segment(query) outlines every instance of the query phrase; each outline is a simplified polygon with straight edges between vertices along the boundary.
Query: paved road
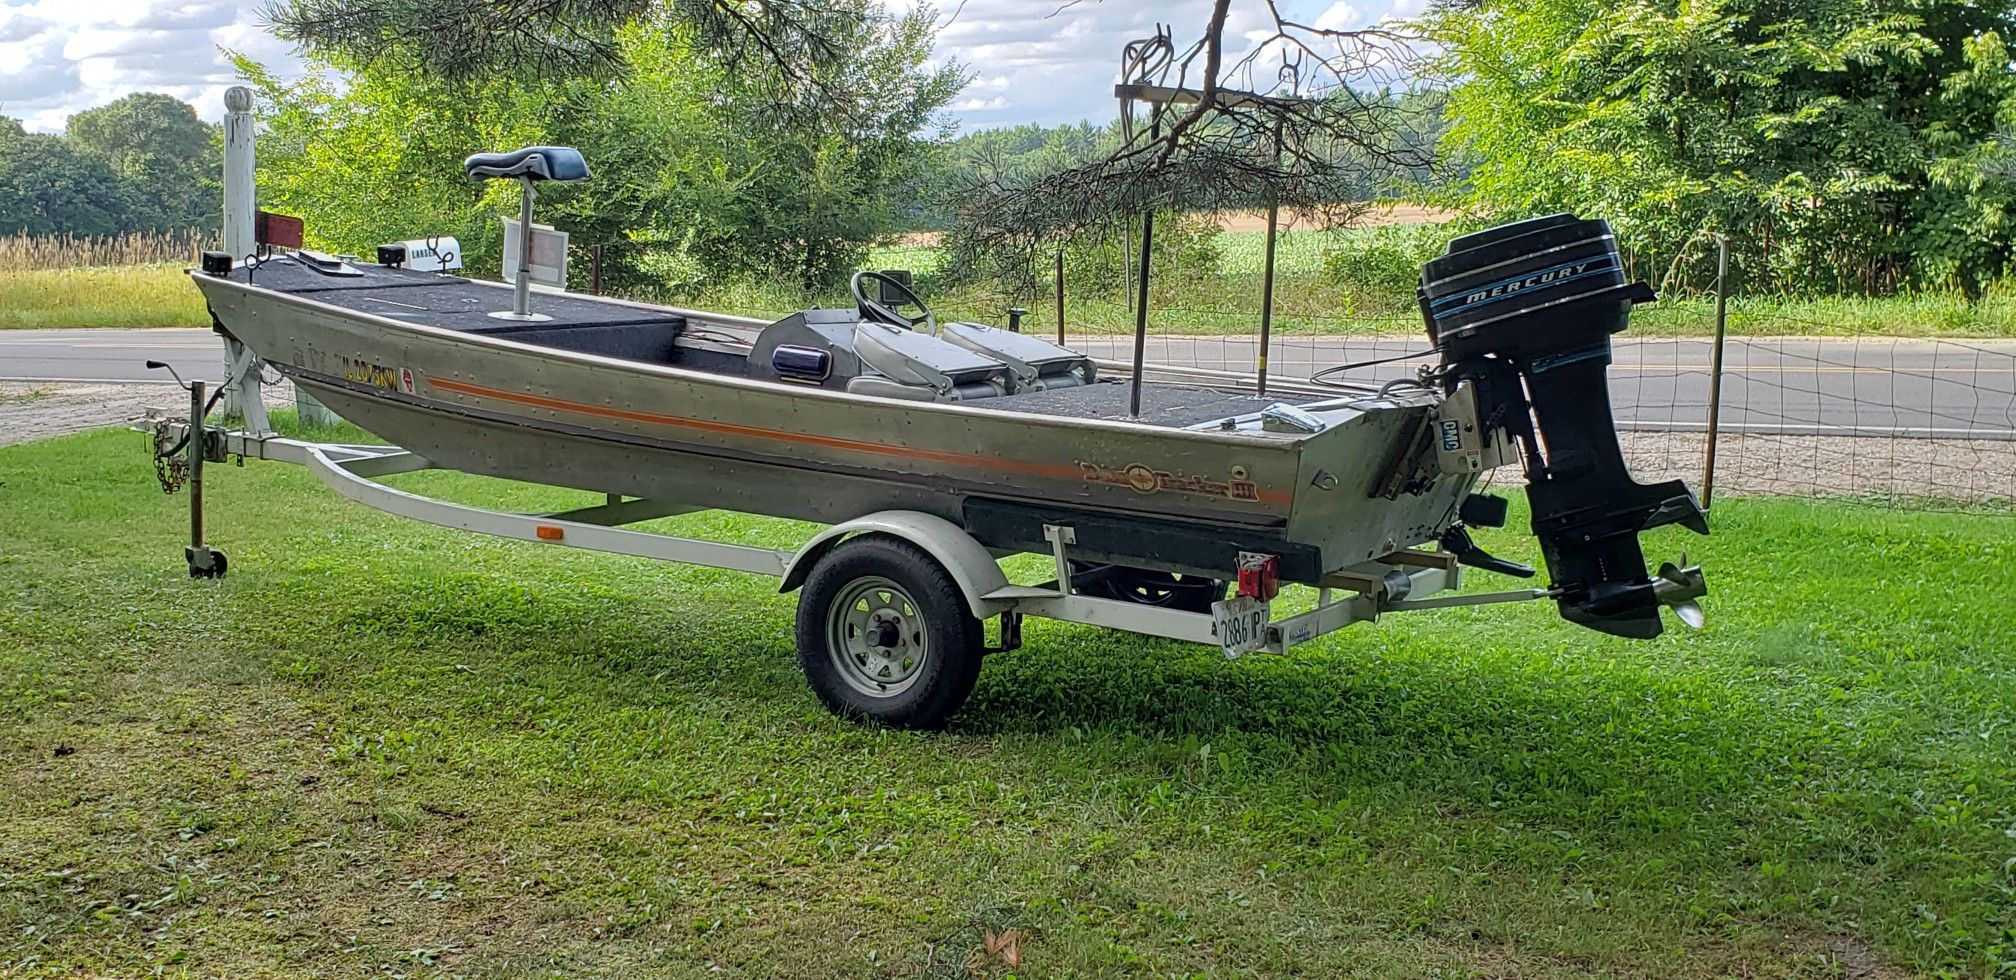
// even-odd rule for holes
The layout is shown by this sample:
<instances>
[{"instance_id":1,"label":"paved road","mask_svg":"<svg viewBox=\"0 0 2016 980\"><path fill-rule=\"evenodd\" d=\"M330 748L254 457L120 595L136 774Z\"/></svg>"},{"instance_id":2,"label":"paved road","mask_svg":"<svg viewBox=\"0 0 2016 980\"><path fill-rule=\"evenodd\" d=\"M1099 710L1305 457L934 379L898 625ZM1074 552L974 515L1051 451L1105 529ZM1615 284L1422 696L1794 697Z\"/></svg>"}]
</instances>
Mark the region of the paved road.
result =
<instances>
[{"instance_id":1,"label":"paved road","mask_svg":"<svg viewBox=\"0 0 2016 980\"><path fill-rule=\"evenodd\" d=\"M1815 434L1891 434L2016 439L2016 341L1760 338L1727 342L1721 420L1726 430ZM1619 419L1649 429L1706 427L1713 345L1705 339L1618 339L1611 374L1612 397ZM1281 378L1307 378L1317 369L1425 351L1426 341L1412 338L1348 338L1293 336L1275 339L1269 372ZM1146 350L1147 361L1250 373L1258 344L1251 338L1150 338ZM1131 338L1085 337L1072 339L1075 347L1103 360L1131 361ZM1400 360L1345 373L1346 379L1370 382L1406 376L1423 360Z\"/></svg>"},{"instance_id":2,"label":"paved road","mask_svg":"<svg viewBox=\"0 0 2016 980\"><path fill-rule=\"evenodd\" d=\"M1766 339L1730 340L1725 355L1723 425L1730 431L1958 436L2016 439L2016 341ZM208 330L94 330L0 331L0 379L157 381L166 375L142 367L146 359L166 360L186 377L217 378L221 371L217 340ZM1705 423L1709 389L1710 344L1698 339L1619 339L1611 390L1621 420L1639 429L1697 428ZM1286 337L1277 339L1271 367L1275 377L1305 378L1317 368L1421 351L1423 342L1410 338L1332 338ZM1257 343L1249 338L1171 338L1150 338L1147 358L1152 362L1248 372ZM1132 348L1126 337L1081 337L1072 344L1095 357L1127 360ZM1351 379L1368 380L1405 376L1416 361L1400 361L1348 373Z\"/></svg>"},{"instance_id":3,"label":"paved road","mask_svg":"<svg viewBox=\"0 0 2016 980\"><path fill-rule=\"evenodd\" d=\"M73 381L136 381L171 382L167 372L145 369L144 362L151 359L168 362L184 378L204 378L216 382L224 372L219 337L208 329L79 329L71 330L0 330L0 380Z\"/></svg>"}]
</instances>

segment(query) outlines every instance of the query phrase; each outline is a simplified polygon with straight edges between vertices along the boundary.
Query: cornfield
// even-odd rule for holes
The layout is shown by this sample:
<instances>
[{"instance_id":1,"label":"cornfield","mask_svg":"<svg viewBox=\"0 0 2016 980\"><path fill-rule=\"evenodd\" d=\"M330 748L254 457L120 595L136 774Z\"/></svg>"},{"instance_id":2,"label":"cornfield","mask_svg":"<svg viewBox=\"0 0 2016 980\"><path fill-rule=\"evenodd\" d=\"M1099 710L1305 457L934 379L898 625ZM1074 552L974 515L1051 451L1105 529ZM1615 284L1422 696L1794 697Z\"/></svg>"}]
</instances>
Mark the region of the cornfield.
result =
<instances>
[{"instance_id":1,"label":"cornfield","mask_svg":"<svg viewBox=\"0 0 2016 980\"><path fill-rule=\"evenodd\" d=\"M108 236L55 235L45 236L16 235L0 237L0 269L65 269L81 267L116 267L175 263L194 265L202 248L213 246L211 236L192 230L152 233L139 232Z\"/></svg>"}]
</instances>

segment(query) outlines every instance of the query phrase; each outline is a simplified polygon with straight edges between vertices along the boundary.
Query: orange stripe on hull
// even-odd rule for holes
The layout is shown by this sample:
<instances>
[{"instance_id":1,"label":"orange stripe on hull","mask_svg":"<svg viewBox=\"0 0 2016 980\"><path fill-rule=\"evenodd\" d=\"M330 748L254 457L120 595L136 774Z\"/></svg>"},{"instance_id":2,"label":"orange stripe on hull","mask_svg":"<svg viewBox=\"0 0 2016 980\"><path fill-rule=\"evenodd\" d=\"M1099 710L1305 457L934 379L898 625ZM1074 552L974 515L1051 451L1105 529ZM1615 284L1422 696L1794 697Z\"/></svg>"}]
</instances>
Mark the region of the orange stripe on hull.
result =
<instances>
[{"instance_id":1,"label":"orange stripe on hull","mask_svg":"<svg viewBox=\"0 0 2016 980\"><path fill-rule=\"evenodd\" d=\"M945 452L693 418L587 404L438 378L427 378L429 385L446 391L553 410L722 434L770 440L799 445L809 445L871 455L906 458L987 470L1005 471L1057 479L1083 479L1083 469L969 454ZM1292 501L1290 494L1262 489L1256 491L1260 501L1284 505Z\"/></svg>"}]
</instances>

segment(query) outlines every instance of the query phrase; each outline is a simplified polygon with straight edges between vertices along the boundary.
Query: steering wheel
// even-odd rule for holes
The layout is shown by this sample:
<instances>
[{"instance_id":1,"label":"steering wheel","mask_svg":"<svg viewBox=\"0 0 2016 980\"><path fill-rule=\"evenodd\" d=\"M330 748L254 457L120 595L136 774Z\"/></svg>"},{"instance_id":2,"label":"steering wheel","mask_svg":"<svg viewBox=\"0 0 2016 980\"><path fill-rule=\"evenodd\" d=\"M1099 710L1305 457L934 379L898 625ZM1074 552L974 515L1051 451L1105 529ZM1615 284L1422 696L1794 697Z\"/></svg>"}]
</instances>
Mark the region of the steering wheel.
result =
<instances>
[{"instance_id":1,"label":"steering wheel","mask_svg":"<svg viewBox=\"0 0 2016 980\"><path fill-rule=\"evenodd\" d=\"M922 332L935 336L940 332L934 315L926 304L908 286L897 279L879 272L859 271L850 279L850 291L863 318L891 325L915 330L922 326ZM898 306L913 306L921 312L917 317L907 317L872 297L867 287L871 282L881 284L884 288L891 287L899 296Z\"/></svg>"}]
</instances>

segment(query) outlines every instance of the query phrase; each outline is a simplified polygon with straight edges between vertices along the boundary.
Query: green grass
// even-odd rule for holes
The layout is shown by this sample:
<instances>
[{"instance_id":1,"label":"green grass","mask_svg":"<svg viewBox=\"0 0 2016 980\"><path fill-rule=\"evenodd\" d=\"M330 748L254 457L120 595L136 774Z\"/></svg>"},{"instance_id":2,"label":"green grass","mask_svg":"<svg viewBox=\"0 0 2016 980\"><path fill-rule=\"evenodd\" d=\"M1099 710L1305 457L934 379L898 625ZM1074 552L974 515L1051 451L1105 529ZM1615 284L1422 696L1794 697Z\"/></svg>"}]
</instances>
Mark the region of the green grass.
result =
<instances>
[{"instance_id":1,"label":"green grass","mask_svg":"<svg viewBox=\"0 0 2016 980\"><path fill-rule=\"evenodd\" d=\"M129 327L206 326L210 323L204 304L180 265L159 265L86 267L65 269L0 269L0 329L92 327Z\"/></svg>"},{"instance_id":2,"label":"green grass","mask_svg":"<svg viewBox=\"0 0 2016 980\"><path fill-rule=\"evenodd\" d=\"M2016 969L2016 625L2016 523L2005 519L1724 498L1711 539L1663 529L1647 545L1661 556L1689 548L1710 570L1709 629L1636 644L1566 627L1540 605L1412 614L1340 633L1291 657L1222 662L1212 651L1054 623L1032 624L1027 649L993 657L952 732L930 735L864 730L827 717L797 676L790 645L792 602L765 579L478 538L397 520L340 500L296 467L259 463L211 470L211 538L231 553L231 578L192 583L179 560L186 501L160 495L135 434L114 431L0 450L0 975L360 975L1009 976L979 950L986 931L1018 930L1022 976L1868 976L1879 970L1988 974ZM703 513L666 526L785 546L801 533L783 523ZM426 486L522 507L557 503L555 492L419 474ZM1522 557L1524 536L1491 531L1486 546Z\"/></svg>"}]
</instances>

